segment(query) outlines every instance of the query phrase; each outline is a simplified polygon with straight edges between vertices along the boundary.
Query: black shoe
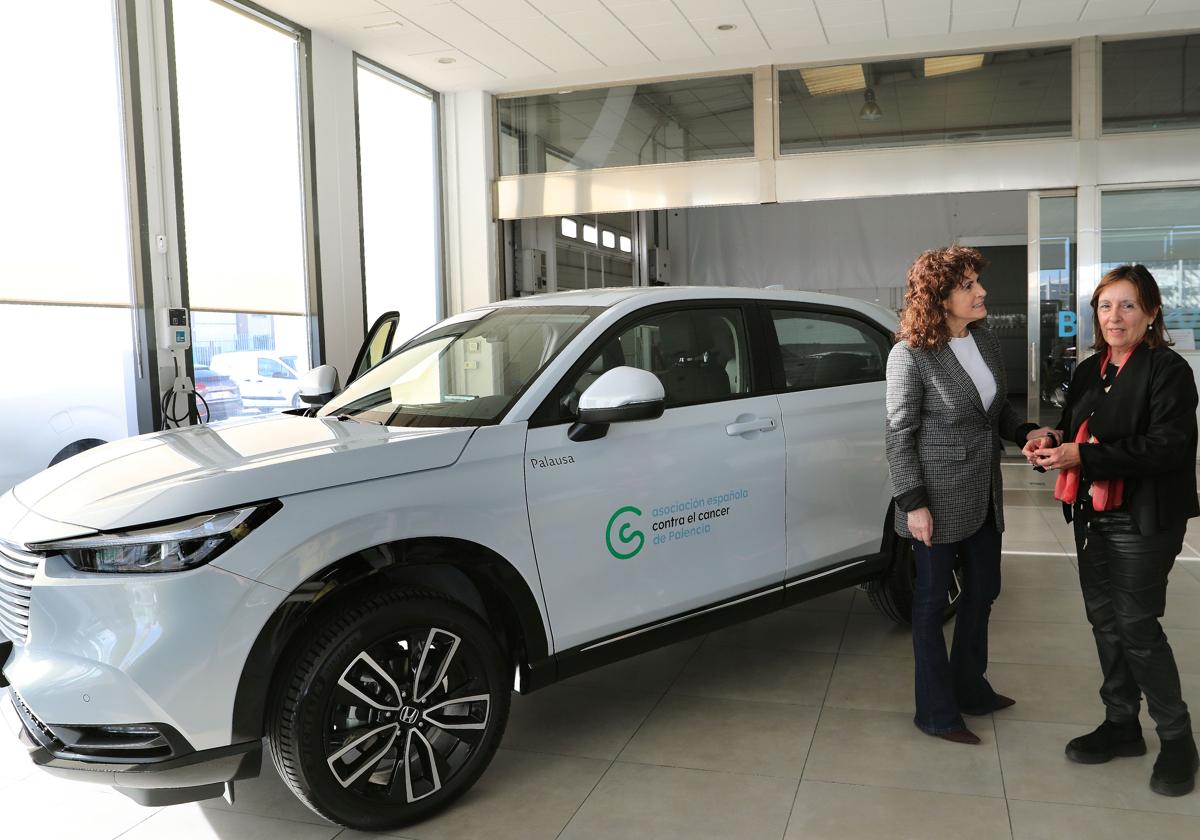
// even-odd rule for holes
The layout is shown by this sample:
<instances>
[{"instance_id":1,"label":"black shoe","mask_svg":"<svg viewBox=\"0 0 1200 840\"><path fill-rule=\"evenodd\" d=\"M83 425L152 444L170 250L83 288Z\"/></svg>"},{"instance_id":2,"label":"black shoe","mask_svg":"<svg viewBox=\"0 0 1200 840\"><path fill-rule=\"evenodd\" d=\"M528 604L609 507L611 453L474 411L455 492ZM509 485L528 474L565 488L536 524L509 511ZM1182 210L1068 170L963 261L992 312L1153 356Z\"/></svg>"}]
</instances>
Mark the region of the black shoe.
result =
<instances>
[{"instance_id":1,"label":"black shoe","mask_svg":"<svg viewBox=\"0 0 1200 840\"><path fill-rule=\"evenodd\" d=\"M1065 752L1068 758L1075 762L1085 764L1095 764L1104 763L1118 756L1125 757L1140 756L1146 754L1146 745L1142 735L1140 724L1137 720L1121 723L1106 721L1092 732L1073 739L1067 744Z\"/></svg>"},{"instance_id":2,"label":"black shoe","mask_svg":"<svg viewBox=\"0 0 1200 840\"><path fill-rule=\"evenodd\" d=\"M959 710L964 714L972 716L984 716L1012 706L1016 703L1014 699L999 694L995 694L991 702L987 706L976 708L963 708Z\"/></svg>"},{"instance_id":3,"label":"black shoe","mask_svg":"<svg viewBox=\"0 0 1200 840\"><path fill-rule=\"evenodd\" d=\"M1189 733L1181 738L1162 741L1160 753L1155 763L1149 786L1154 792L1167 796L1181 796L1193 791L1195 774L1200 767L1200 757L1192 734Z\"/></svg>"},{"instance_id":4,"label":"black shoe","mask_svg":"<svg viewBox=\"0 0 1200 840\"><path fill-rule=\"evenodd\" d=\"M981 739L968 729L964 728L945 733L941 733L935 736L956 743L970 745L977 745L981 743Z\"/></svg>"}]
</instances>

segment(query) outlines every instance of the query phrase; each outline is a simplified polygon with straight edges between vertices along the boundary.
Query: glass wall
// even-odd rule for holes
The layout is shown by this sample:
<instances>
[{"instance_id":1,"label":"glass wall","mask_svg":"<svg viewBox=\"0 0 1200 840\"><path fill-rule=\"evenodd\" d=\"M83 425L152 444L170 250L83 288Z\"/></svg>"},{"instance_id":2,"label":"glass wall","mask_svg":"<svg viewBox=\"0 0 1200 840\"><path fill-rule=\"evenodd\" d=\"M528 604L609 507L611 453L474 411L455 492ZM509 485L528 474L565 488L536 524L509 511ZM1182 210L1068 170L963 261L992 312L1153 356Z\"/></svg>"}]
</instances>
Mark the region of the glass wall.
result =
<instances>
[{"instance_id":1,"label":"glass wall","mask_svg":"<svg viewBox=\"0 0 1200 840\"><path fill-rule=\"evenodd\" d=\"M437 321L440 309L440 200L438 170L437 104L433 93L417 87L361 59L357 64L357 115L365 301L368 328L383 311L398 310L401 316L394 341L394 347Z\"/></svg>"},{"instance_id":2,"label":"glass wall","mask_svg":"<svg viewBox=\"0 0 1200 840\"><path fill-rule=\"evenodd\" d=\"M1049 425L1055 425L1060 418L1069 384L1079 357L1080 328L1077 320L1076 291L1077 252L1076 239L1076 197L1072 195L1060 196L1044 196L1039 199L1039 266L1037 295L1039 316L1037 339L1039 350L1037 411L1030 415Z\"/></svg>"},{"instance_id":3,"label":"glass wall","mask_svg":"<svg viewBox=\"0 0 1200 840\"><path fill-rule=\"evenodd\" d=\"M1071 136L1071 46L1064 45L987 53L881 61L840 66L783 70L779 72L779 113L780 151L784 154L840 148L864 148L1066 136Z\"/></svg>"},{"instance_id":4,"label":"glass wall","mask_svg":"<svg viewBox=\"0 0 1200 840\"><path fill-rule=\"evenodd\" d=\"M505 268L507 297L513 297L549 292L636 285L636 258L635 213L613 213L540 218L505 223L506 264Z\"/></svg>"},{"instance_id":5,"label":"glass wall","mask_svg":"<svg viewBox=\"0 0 1200 840\"><path fill-rule=\"evenodd\" d=\"M134 379L139 367L133 327L131 246L117 30L114 4L95 0L69 0L51 5L27 3L5 5L5 31L24 35L7 39L0 56L7 126L0 138L0 354L5 381L0 392L0 493L54 462L90 446L138 432ZM53 32L53 55L46 54L47 44L29 33Z\"/></svg>"},{"instance_id":6,"label":"glass wall","mask_svg":"<svg viewBox=\"0 0 1200 840\"><path fill-rule=\"evenodd\" d=\"M1103 132L1108 133L1194 128L1200 125L1200 34L1111 42L1102 44L1102 102Z\"/></svg>"},{"instance_id":7,"label":"glass wall","mask_svg":"<svg viewBox=\"0 0 1200 840\"><path fill-rule=\"evenodd\" d=\"M513 175L754 156L753 105L753 79L750 73L730 76L699 78L497 99L500 175Z\"/></svg>"},{"instance_id":8,"label":"glass wall","mask_svg":"<svg viewBox=\"0 0 1200 840\"><path fill-rule=\"evenodd\" d=\"M1146 266L1155 277L1162 293L1165 323L1177 350L1195 349L1200 328L1200 188L1106 191L1101 198L1101 274L1121 264L1140 263Z\"/></svg>"},{"instance_id":9,"label":"glass wall","mask_svg":"<svg viewBox=\"0 0 1200 840\"><path fill-rule=\"evenodd\" d=\"M245 411L270 411L298 406L298 375L309 368L308 242L301 135L299 39L296 34L212 0L174 0L172 5L187 287L193 322L193 363L235 380Z\"/></svg>"}]
</instances>

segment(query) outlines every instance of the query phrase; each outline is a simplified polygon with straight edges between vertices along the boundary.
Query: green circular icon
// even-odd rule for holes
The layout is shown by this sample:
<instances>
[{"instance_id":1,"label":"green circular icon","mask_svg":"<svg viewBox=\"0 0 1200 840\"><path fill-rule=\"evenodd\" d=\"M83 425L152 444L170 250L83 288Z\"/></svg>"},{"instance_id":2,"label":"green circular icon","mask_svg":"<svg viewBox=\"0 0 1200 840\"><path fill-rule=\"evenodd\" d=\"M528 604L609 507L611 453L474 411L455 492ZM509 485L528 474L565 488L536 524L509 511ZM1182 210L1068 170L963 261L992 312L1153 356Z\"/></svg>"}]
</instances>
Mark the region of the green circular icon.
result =
<instances>
[{"instance_id":1,"label":"green circular icon","mask_svg":"<svg viewBox=\"0 0 1200 840\"><path fill-rule=\"evenodd\" d=\"M613 546L613 530L618 518L623 514L630 513L640 517L642 513L638 508L631 506L625 506L618 509L609 520L606 530L606 541L607 549L613 557L621 560L630 559L637 555L642 549L644 545L644 534L640 531L629 531L633 523L627 522L622 523L617 532L617 540L624 548L636 542L635 546L630 551L623 553Z\"/></svg>"}]
</instances>

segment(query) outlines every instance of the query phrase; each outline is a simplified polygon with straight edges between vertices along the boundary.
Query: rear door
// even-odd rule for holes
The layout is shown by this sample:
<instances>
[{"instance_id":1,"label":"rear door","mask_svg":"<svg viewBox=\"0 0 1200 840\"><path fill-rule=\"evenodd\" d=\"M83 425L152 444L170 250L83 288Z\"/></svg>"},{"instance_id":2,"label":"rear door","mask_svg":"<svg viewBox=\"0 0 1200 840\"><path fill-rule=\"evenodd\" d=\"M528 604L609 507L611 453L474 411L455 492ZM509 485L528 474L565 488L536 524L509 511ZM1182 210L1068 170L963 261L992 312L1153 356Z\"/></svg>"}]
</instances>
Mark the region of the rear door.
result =
<instances>
[{"instance_id":1,"label":"rear door","mask_svg":"<svg viewBox=\"0 0 1200 840\"><path fill-rule=\"evenodd\" d=\"M748 309L733 301L717 305L662 308L629 319L601 338L552 395L552 417L531 423L524 466L532 535L557 651L757 590L779 587L784 571L784 447L778 399L756 392L747 323ZM666 412L656 420L611 424L603 438L578 443L567 438L580 393L604 371L620 365L637 366L659 375L666 394Z\"/></svg>"},{"instance_id":2,"label":"rear door","mask_svg":"<svg viewBox=\"0 0 1200 840\"><path fill-rule=\"evenodd\" d=\"M891 339L883 328L856 312L829 307L785 304L763 304L764 332L774 340L775 369L786 444L787 578L794 578L843 561L879 552L890 496L883 438L885 417L885 370Z\"/></svg>"}]
</instances>

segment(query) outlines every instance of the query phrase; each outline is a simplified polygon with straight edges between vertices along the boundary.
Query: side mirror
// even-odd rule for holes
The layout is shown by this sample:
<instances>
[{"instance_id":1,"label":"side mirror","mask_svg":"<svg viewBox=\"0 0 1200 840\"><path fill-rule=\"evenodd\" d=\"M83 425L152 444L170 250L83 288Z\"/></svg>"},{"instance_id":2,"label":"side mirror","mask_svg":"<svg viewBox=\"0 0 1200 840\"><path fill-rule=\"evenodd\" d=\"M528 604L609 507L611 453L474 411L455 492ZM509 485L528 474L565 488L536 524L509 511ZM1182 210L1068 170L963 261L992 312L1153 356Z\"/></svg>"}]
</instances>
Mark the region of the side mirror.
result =
<instances>
[{"instance_id":1,"label":"side mirror","mask_svg":"<svg viewBox=\"0 0 1200 840\"><path fill-rule=\"evenodd\" d=\"M653 373L637 368L622 366L605 372L583 392L579 401L578 422L567 432L571 440L578 441L595 439L606 434L608 424L613 423L655 419L663 414L665 406L665 393L662 383Z\"/></svg>"},{"instance_id":2,"label":"side mirror","mask_svg":"<svg viewBox=\"0 0 1200 840\"><path fill-rule=\"evenodd\" d=\"M336 368L330 365L321 365L306 372L300 377L299 388L299 394L301 401L311 406L320 407L330 401L339 389L339 376Z\"/></svg>"}]
</instances>

